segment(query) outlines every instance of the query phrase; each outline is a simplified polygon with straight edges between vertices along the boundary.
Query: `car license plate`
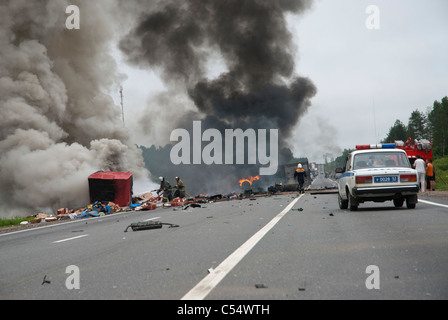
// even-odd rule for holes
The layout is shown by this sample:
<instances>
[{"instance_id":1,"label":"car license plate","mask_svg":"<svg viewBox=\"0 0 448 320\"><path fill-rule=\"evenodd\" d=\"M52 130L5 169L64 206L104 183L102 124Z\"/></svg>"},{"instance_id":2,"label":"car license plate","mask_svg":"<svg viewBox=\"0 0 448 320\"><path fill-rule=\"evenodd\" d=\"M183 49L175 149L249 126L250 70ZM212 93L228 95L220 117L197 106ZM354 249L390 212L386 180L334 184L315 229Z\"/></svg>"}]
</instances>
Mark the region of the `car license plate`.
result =
<instances>
[{"instance_id":1,"label":"car license plate","mask_svg":"<svg viewBox=\"0 0 448 320\"><path fill-rule=\"evenodd\" d=\"M385 176L381 177L375 177L374 180L375 183L385 183L398 182L398 177L396 176Z\"/></svg>"}]
</instances>

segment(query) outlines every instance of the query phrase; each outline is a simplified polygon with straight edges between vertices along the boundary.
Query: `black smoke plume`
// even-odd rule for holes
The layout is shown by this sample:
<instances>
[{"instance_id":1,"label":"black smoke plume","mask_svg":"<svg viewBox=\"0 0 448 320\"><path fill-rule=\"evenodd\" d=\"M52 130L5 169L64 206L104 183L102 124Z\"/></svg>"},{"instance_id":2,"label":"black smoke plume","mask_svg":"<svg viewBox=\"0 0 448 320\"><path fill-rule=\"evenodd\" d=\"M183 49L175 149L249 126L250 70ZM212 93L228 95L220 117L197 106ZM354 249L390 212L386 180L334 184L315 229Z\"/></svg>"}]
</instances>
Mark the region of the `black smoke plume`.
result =
<instances>
[{"instance_id":1,"label":"black smoke plume","mask_svg":"<svg viewBox=\"0 0 448 320\"><path fill-rule=\"evenodd\" d=\"M190 128L193 120L202 120L203 129L214 128L222 132L226 129L279 129L279 151L289 146L286 142L301 116L310 105L310 100L316 93L316 88L310 80L296 75L294 60L296 49L292 41L292 36L287 27L286 14L300 14L312 5L310 0L286 0L272 1L234 0L218 1L190 0L185 1L163 1L143 14L134 29L120 42L120 48L132 63L159 71L171 92L184 91L193 103L193 108L186 107L168 99L159 99L165 104L152 107L142 119L142 125L156 128L163 118L163 127L158 131L169 139L169 132L175 128ZM216 167L192 166L182 171L188 172L190 184L204 185L209 184L212 175L220 186L231 177L237 178L254 169L247 166ZM209 77L210 61L218 61L223 70L216 78Z\"/></svg>"}]
</instances>

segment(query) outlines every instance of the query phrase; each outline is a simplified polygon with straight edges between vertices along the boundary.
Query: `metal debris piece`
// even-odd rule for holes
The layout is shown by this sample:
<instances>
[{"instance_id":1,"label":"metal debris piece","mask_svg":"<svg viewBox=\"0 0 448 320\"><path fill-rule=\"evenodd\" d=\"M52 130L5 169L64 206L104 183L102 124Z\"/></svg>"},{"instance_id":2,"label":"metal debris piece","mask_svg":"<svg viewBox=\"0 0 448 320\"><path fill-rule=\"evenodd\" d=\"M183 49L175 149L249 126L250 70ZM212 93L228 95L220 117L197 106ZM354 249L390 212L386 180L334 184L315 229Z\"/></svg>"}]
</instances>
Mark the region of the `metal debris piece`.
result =
<instances>
[{"instance_id":1,"label":"metal debris piece","mask_svg":"<svg viewBox=\"0 0 448 320\"><path fill-rule=\"evenodd\" d=\"M47 284L51 284L51 281L48 279L47 278L46 274L43 279L42 285Z\"/></svg>"},{"instance_id":2,"label":"metal debris piece","mask_svg":"<svg viewBox=\"0 0 448 320\"><path fill-rule=\"evenodd\" d=\"M169 225L170 228L179 227L179 225L168 223L163 223L159 221L147 221L145 222L139 222L130 224L125 230L124 232L127 232L128 228L130 228L134 231L146 230L153 229L158 229L162 228L163 225Z\"/></svg>"},{"instance_id":3,"label":"metal debris piece","mask_svg":"<svg viewBox=\"0 0 448 320\"><path fill-rule=\"evenodd\" d=\"M264 284L255 284L255 288L259 289L260 288L269 288Z\"/></svg>"},{"instance_id":4,"label":"metal debris piece","mask_svg":"<svg viewBox=\"0 0 448 320\"><path fill-rule=\"evenodd\" d=\"M191 203L189 204L188 204L182 207L182 210L186 210L186 209L191 207L192 208L201 208L201 205L197 203Z\"/></svg>"}]
</instances>

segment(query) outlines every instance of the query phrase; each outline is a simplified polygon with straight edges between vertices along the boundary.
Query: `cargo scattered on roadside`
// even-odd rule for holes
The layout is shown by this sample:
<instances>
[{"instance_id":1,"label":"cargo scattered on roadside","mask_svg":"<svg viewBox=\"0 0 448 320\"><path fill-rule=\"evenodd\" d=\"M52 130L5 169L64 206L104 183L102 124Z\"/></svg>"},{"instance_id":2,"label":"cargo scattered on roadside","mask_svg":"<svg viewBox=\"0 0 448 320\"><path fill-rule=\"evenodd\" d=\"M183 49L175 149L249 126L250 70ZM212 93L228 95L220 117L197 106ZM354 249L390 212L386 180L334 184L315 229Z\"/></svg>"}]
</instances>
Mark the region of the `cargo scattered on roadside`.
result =
<instances>
[{"instance_id":1,"label":"cargo scattered on roadside","mask_svg":"<svg viewBox=\"0 0 448 320\"><path fill-rule=\"evenodd\" d=\"M154 190L142 193L133 197L133 176L131 172L98 171L92 174L88 177L90 197L91 203L81 208L69 208L63 207L52 213L41 212L28 216L29 220L21 222L21 225L36 226L43 223L54 223L72 220L105 216L121 212L144 211L149 211L161 208L172 208L176 210L180 209L184 210L188 209L201 207L201 204L223 201L249 199L253 200L259 197L263 197L270 196L274 194L293 193L297 193L297 184L283 184L281 183L270 186L266 192L255 191L251 189L246 189L242 188L241 192L234 192L222 194L200 194L194 197L189 196L188 194L184 197L176 197L170 201L165 197ZM307 192L312 192L309 185Z\"/></svg>"}]
</instances>

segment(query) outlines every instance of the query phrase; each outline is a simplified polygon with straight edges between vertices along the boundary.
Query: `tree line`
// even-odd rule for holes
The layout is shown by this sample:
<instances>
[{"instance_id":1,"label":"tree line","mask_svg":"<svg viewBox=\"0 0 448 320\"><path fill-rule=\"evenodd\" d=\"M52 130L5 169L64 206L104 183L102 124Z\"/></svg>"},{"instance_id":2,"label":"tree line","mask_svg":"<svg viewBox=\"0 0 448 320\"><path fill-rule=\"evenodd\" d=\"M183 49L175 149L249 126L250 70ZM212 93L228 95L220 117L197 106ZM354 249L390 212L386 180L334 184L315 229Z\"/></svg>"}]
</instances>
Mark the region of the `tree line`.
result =
<instances>
[{"instance_id":1,"label":"tree line","mask_svg":"<svg viewBox=\"0 0 448 320\"><path fill-rule=\"evenodd\" d=\"M397 140L405 141L409 138L413 139L425 139L433 142L433 157L436 158L443 157L448 155L448 97L446 96L440 100L442 101L434 101L433 106L427 108L426 113L417 109L412 112L406 125L401 121L397 119L394 124L389 130L387 137L381 141L382 143L393 142Z\"/></svg>"},{"instance_id":2,"label":"tree line","mask_svg":"<svg viewBox=\"0 0 448 320\"><path fill-rule=\"evenodd\" d=\"M417 109L412 112L406 125L401 121L397 119L394 124L389 130L388 135L380 142L382 143L395 142L396 140L407 141L408 137L413 140L418 139L425 139L433 142L433 157L435 159L444 157L448 155L448 98L447 96L438 101L434 101L433 106L426 109L426 113ZM345 165L345 162L348 154L355 149L345 149L340 156L336 157L333 164L330 164L334 167L341 167Z\"/></svg>"}]
</instances>

